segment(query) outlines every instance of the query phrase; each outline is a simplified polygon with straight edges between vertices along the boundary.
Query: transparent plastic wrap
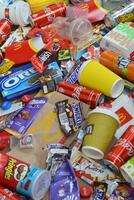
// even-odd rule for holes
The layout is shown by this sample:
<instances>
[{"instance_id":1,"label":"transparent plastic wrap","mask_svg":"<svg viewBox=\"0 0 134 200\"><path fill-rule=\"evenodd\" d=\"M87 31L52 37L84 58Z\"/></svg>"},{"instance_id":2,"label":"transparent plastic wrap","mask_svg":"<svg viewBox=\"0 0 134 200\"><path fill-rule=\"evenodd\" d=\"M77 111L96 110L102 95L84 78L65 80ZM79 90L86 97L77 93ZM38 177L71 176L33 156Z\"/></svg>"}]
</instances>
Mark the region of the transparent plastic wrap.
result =
<instances>
[{"instance_id":1,"label":"transparent plastic wrap","mask_svg":"<svg viewBox=\"0 0 134 200\"><path fill-rule=\"evenodd\" d=\"M80 44L85 43L93 37L92 29L92 25L91 24L86 17L80 17L73 19L61 17L57 17L54 21L53 24L57 33L59 36L69 40L75 45L79 45Z\"/></svg>"}]
</instances>

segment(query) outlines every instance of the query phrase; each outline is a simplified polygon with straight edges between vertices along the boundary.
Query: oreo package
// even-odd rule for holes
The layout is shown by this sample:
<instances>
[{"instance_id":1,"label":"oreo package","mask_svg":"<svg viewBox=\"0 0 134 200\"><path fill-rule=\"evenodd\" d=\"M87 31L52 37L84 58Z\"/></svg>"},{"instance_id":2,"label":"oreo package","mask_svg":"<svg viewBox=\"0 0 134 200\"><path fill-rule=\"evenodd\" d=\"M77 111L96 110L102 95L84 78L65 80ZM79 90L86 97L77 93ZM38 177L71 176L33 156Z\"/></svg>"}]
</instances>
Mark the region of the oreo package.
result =
<instances>
[{"instance_id":1,"label":"oreo package","mask_svg":"<svg viewBox=\"0 0 134 200\"><path fill-rule=\"evenodd\" d=\"M23 65L16 68L12 69L6 74L1 75L0 78L0 91L2 95L2 97L6 100L12 100L20 97L24 94L29 93L31 93L40 89L41 87L40 83L38 80L39 75L38 73L33 67L31 63L30 63Z\"/></svg>"}]
</instances>

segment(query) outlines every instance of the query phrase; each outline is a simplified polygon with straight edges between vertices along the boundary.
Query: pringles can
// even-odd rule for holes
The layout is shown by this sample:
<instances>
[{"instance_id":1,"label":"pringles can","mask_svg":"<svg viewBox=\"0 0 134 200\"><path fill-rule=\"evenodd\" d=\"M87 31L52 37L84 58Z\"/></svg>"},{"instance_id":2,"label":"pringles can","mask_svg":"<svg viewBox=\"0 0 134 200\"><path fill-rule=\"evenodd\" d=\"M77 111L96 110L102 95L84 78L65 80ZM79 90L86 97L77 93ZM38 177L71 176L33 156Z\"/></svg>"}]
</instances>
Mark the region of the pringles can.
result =
<instances>
[{"instance_id":1,"label":"pringles can","mask_svg":"<svg viewBox=\"0 0 134 200\"><path fill-rule=\"evenodd\" d=\"M30 197L35 200L39 200L43 198L48 189L50 185L51 180L50 176L50 172L24 162L17 159L6 154L0 153L0 178L2 185L8 188L25 196Z\"/></svg>"},{"instance_id":2,"label":"pringles can","mask_svg":"<svg viewBox=\"0 0 134 200\"><path fill-rule=\"evenodd\" d=\"M90 89L85 88L80 86L76 84L73 84L63 81L58 84L57 89L58 91L64 94L72 97L85 103L89 105L92 109L104 102L104 95L100 92L96 90Z\"/></svg>"},{"instance_id":3,"label":"pringles can","mask_svg":"<svg viewBox=\"0 0 134 200\"><path fill-rule=\"evenodd\" d=\"M0 45L7 39L11 32L12 24L8 19L1 19L0 22Z\"/></svg>"},{"instance_id":4,"label":"pringles can","mask_svg":"<svg viewBox=\"0 0 134 200\"><path fill-rule=\"evenodd\" d=\"M100 59L100 63L107 67L108 68L112 71L126 79L132 82L134 82L134 61L132 61L129 59L125 58L121 56L119 56L119 54L115 52L109 51L105 51L101 54Z\"/></svg>"},{"instance_id":5,"label":"pringles can","mask_svg":"<svg viewBox=\"0 0 134 200\"><path fill-rule=\"evenodd\" d=\"M53 4L49 6L44 8L44 10L42 10L32 15L32 19L31 23L32 25L37 27L41 27L51 24L56 17L61 16L65 16L66 8L66 7L65 3L56 3L58 4Z\"/></svg>"},{"instance_id":6,"label":"pringles can","mask_svg":"<svg viewBox=\"0 0 134 200\"><path fill-rule=\"evenodd\" d=\"M87 125L86 129L86 133L87 133L84 138L83 143L82 151L87 157L92 158L98 160L103 159L104 156L108 150L109 147L112 143L115 133L118 128L120 124L120 122L118 116L113 112L109 109L101 108L98 107L90 112L89 112L88 116L86 120Z\"/></svg>"},{"instance_id":7,"label":"pringles can","mask_svg":"<svg viewBox=\"0 0 134 200\"><path fill-rule=\"evenodd\" d=\"M120 6L119 9L113 10L111 11L105 16L104 21L106 25L106 26L111 27L111 28L116 26L117 24L121 23L134 21L134 2L126 1L127 2L123 4L121 8Z\"/></svg>"},{"instance_id":8,"label":"pringles can","mask_svg":"<svg viewBox=\"0 0 134 200\"><path fill-rule=\"evenodd\" d=\"M105 164L112 168L113 169L117 170L126 162L134 155L134 125L130 125L121 137L117 142L112 148L110 152L106 155L104 160Z\"/></svg>"}]
</instances>

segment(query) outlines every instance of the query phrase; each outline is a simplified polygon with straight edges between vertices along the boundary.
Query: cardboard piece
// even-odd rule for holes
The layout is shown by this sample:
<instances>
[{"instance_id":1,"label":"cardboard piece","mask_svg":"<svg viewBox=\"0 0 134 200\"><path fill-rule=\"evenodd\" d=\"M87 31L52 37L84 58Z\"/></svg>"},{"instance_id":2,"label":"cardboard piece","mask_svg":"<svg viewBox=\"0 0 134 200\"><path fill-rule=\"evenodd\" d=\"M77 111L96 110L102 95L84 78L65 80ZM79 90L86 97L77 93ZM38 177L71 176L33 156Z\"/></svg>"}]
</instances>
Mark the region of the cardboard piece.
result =
<instances>
[{"instance_id":1,"label":"cardboard piece","mask_svg":"<svg viewBox=\"0 0 134 200\"><path fill-rule=\"evenodd\" d=\"M39 113L36 118L32 124L28 129L26 133L29 134L33 134L34 136L35 144L33 149L21 149L17 147L16 147L9 152L10 155L14 156L19 159L21 158L23 161L31 163L44 168L45 166L45 161L47 157L47 152L41 148L45 148L45 144L54 143L59 143L59 141L63 138L62 142L64 142L68 146L72 143L73 139L77 136L75 134L70 136L67 138L60 129L58 120L57 115L58 114L54 111L55 105L55 103L62 100L67 99L69 100L69 103L74 102L78 102L78 101L72 98L66 96L57 92L54 92L44 96L43 92L39 92L37 96L43 96L48 97L48 101L41 111ZM89 106L83 103L82 104L84 117L86 117L86 115L89 111Z\"/></svg>"},{"instance_id":2,"label":"cardboard piece","mask_svg":"<svg viewBox=\"0 0 134 200\"><path fill-rule=\"evenodd\" d=\"M55 103L62 100L67 99L69 100L69 103L74 102L78 102L78 101L74 99L64 95L57 92L49 93L48 95L44 95L42 91L41 91L36 95L39 96L44 96L48 98L48 101L44 107L39 113L35 120L27 131L27 134L33 134L34 138L35 144L33 149L21 149L17 146L11 150L8 154L15 157L16 158L35 165L39 167L45 168L45 163L47 156L47 151L44 150L45 144L52 143L58 143L63 137L63 142L66 140L65 144L68 146L72 143L73 139L77 136L75 134L68 137L69 138L64 137L64 135L60 129L58 120L56 112L54 112ZM82 103L82 108L84 116L85 118L89 110L89 106L86 104ZM49 192L48 192L43 199L44 200L49 200Z\"/></svg>"}]
</instances>

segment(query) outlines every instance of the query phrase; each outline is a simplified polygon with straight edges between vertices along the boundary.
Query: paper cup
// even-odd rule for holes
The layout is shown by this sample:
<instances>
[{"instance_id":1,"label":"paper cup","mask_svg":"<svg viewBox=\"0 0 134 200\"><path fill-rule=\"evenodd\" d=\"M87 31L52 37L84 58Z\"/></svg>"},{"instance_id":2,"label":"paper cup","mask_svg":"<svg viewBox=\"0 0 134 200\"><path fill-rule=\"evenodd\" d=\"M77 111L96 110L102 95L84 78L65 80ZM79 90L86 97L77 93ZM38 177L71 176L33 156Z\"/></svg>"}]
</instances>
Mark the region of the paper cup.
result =
<instances>
[{"instance_id":1,"label":"paper cup","mask_svg":"<svg viewBox=\"0 0 134 200\"><path fill-rule=\"evenodd\" d=\"M119 120L118 116L110 110L108 109L96 108L96 109L90 112L86 120L89 127L90 133L87 133L87 134L84 138L82 150L83 153L87 156L94 159L103 159L104 155L107 151L113 140L115 133L118 128L120 123Z\"/></svg>"},{"instance_id":2,"label":"paper cup","mask_svg":"<svg viewBox=\"0 0 134 200\"><path fill-rule=\"evenodd\" d=\"M120 171L126 181L130 183L133 188L134 186L134 157L131 158L131 159L120 168Z\"/></svg>"},{"instance_id":3,"label":"paper cup","mask_svg":"<svg viewBox=\"0 0 134 200\"><path fill-rule=\"evenodd\" d=\"M80 84L81 85L86 87L89 88L95 89L101 92L107 96L114 98L117 98L122 92L124 88L124 81L117 75L105 67L97 61L93 60L95 61L88 61L84 62L82 66L79 71L78 76L78 80Z\"/></svg>"}]
</instances>

